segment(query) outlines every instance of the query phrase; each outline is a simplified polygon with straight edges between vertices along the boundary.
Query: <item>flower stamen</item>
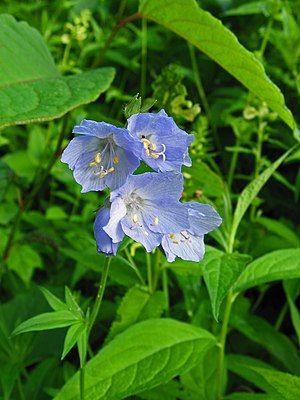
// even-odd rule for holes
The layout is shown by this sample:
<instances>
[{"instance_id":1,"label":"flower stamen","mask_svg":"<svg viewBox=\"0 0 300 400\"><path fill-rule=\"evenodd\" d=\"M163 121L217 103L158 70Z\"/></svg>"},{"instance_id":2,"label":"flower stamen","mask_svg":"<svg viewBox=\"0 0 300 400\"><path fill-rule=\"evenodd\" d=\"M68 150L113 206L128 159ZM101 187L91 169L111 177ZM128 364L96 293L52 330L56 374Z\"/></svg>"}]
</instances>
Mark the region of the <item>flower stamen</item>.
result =
<instances>
[{"instance_id":1,"label":"flower stamen","mask_svg":"<svg viewBox=\"0 0 300 400\"><path fill-rule=\"evenodd\" d=\"M161 155L164 162L166 159L165 151L166 153L166 146L162 142L161 147L162 145L162 149L159 153L157 150L157 145L154 143L145 138L142 138L141 140L144 146L145 152L147 157L151 157L155 159L158 159Z\"/></svg>"}]
</instances>

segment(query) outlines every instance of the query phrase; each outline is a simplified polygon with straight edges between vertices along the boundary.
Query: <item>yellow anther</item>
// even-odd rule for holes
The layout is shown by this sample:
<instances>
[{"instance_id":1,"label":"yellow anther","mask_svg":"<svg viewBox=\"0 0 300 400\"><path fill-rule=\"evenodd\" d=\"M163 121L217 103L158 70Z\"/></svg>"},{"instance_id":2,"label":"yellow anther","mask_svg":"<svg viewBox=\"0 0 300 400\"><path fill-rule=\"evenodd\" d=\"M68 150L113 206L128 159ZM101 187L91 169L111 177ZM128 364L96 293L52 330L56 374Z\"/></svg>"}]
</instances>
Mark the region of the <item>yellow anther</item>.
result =
<instances>
[{"instance_id":1,"label":"yellow anther","mask_svg":"<svg viewBox=\"0 0 300 400\"><path fill-rule=\"evenodd\" d=\"M175 234L170 234L169 236L172 240L175 236Z\"/></svg>"},{"instance_id":2,"label":"yellow anther","mask_svg":"<svg viewBox=\"0 0 300 400\"><path fill-rule=\"evenodd\" d=\"M133 217L132 218L134 223L137 223L138 222L138 218L137 214L133 214Z\"/></svg>"},{"instance_id":3,"label":"yellow anther","mask_svg":"<svg viewBox=\"0 0 300 400\"><path fill-rule=\"evenodd\" d=\"M179 242L174 240L173 239L172 243L177 244L179 244Z\"/></svg>"},{"instance_id":4,"label":"yellow anther","mask_svg":"<svg viewBox=\"0 0 300 400\"><path fill-rule=\"evenodd\" d=\"M159 158L159 154L155 153L151 153L151 155L154 159L158 159Z\"/></svg>"},{"instance_id":5,"label":"yellow anther","mask_svg":"<svg viewBox=\"0 0 300 400\"><path fill-rule=\"evenodd\" d=\"M157 215L155 218L155 222L154 220L155 225L158 225L159 221L159 219Z\"/></svg>"},{"instance_id":6,"label":"yellow anther","mask_svg":"<svg viewBox=\"0 0 300 400\"><path fill-rule=\"evenodd\" d=\"M144 138L142 138L141 141L143 142L145 150L146 148L147 150L150 144L150 141L148 139Z\"/></svg>"},{"instance_id":7,"label":"yellow anther","mask_svg":"<svg viewBox=\"0 0 300 400\"><path fill-rule=\"evenodd\" d=\"M95 161L98 165L101 161L101 154L98 152L95 157Z\"/></svg>"},{"instance_id":8,"label":"yellow anther","mask_svg":"<svg viewBox=\"0 0 300 400\"><path fill-rule=\"evenodd\" d=\"M150 142L150 146L149 144L150 150L155 151L157 146L156 145L155 143Z\"/></svg>"},{"instance_id":9,"label":"yellow anther","mask_svg":"<svg viewBox=\"0 0 300 400\"><path fill-rule=\"evenodd\" d=\"M117 158L116 155L113 159L113 163L116 164L120 163L119 162L118 156Z\"/></svg>"},{"instance_id":10,"label":"yellow anther","mask_svg":"<svg viewBox=\"0 0 300 400\"><path fill-rule=\"evenodd\" d=\"M150 153L149 149L146 148L145 150L147 158L148 157L150 157Z\"/></svg>"},{"instance_id":11,"label":"yellow anther","mask_svg":"<svg viewBox=\"0 0 300 400\"><path fill-rule=\"evenodd\" d=\"M98 166L97 162L93 161L95 162L92 162L88 165L91 167L95 167L93 166L97 167Z\"/></svg>"},{"instance_id":12,"label":"yellow anther","mask_svg":"<svg viewBox=\"0 0 300 400\"><path fill-rule=\"evenodd\" d=\"M109 168L106 172L106 174L110 173L114 171L114 167Z\"/></svg>"}]
</instances>

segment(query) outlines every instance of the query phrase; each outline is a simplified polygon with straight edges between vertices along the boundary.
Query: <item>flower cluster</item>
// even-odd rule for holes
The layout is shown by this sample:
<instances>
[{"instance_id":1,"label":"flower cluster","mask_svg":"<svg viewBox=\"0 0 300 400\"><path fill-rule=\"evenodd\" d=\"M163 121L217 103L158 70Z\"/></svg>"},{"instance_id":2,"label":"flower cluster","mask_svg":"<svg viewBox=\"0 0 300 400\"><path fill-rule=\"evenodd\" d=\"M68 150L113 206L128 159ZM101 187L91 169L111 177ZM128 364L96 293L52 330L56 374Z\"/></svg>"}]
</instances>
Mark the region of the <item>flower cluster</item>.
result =
<instances>
[{"instance_id":1,"label":"flower cluster","mask_svg":"<svg viewBox=\"0 0 300 400\"><path fill-rule=\"evenodd\" d=\"M116 255L120 243L126 235L143 245L148 253L159 246L164 252L169 262L173 262L177 256L185 260L200 261L204 255L204 235L221 225L221 218L212 206L195 202L180 203L180 199L183 191L183 177L181 173L182 165L191 166L191 160L187 150L193 139L193 135L188 134L177 126L173 119L162 110L157 113L137 113L128 118L127 128L119 128L107 123L84 120L72 130L80 136L74 137L64 151L61 160L68 164L73 171L75 180L82 186L82 192L97 191L107 188L111 189L110 197L97 213L94 225L94 231L98 252L110 255ZM141 160L156 171L133 175Z\"/></svg>"}]
</instances>

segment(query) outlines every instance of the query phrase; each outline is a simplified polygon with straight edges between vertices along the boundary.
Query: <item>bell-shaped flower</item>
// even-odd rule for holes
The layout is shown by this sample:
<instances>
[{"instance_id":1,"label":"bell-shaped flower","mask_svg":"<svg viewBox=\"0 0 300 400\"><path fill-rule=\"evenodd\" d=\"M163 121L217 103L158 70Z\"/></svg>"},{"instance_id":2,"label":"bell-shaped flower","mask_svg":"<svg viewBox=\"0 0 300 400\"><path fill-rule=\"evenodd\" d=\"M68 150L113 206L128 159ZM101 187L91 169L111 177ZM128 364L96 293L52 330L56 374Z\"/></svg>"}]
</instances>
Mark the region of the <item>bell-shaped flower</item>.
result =
<instances>
[{"instance_id":1,"label":"bell-shaped flower","mask_svg":"<svg viewBox=\"0 0 300 400\"><path fill-rule=\"evenodd\" d=\"M198 262L204 257L205 250L204 243L204 234L205 234L217 228L221 224L222 219L212 206L205 204L201 204L194 202L182 203L188 212L188 217L190 225L190 228L177 233L171 233L163 236L161 246L169 262L173 262L177 256L185 260L195 261Z\"/></svg>"},{"instance_id":2,"label":"bell-shaped flower","mask_svg":"<svg viewBox=\"0 0 300 400\"><path fill-rule=\"evenodd\" d=\"M94 236L96 240L97 249L98 253L102 253L108 255L116 255L118 249L119 243L113 243L111 238L102 228L107 225L110 217L110 204L107 200L104 205L99 210L96 215L96 218L94 224Z\"/></svg>"},{"instance_id":3,"label":"bell-shaped flower","mask_svg":"<svg viewBox=\"0 0 300 400\"><path fill-rule=\"evenodd\" d=\"M194 139L194 135L188 134L177 126L173 119L167 115L162 109L159 113L141 113L132 115L128 120L128 126L127 128L132 135L136 135L143 144L143 148L140 152L135 154L154 170L163 172L168 171L174 171L181 172L181 165L191 166L191 160L188 154L188 147ZM141 150L136 147L135 151Z\"/></svg>"},{"instance_id":4,"label":"bell-shaped flower","mask_svg":"<svg viewBox=\"0 0 300 400\"><path fill-rule=\"evenodd\" d=\"M99 191L108 188L114 189L124 184L128 175L135 171L140 162L139 158L134 154L133 150L142 149L142 144L125 129L116 127L110 124L103 122L97 122L90 120L83 120L80 124L74 127L73 132L81 135L72 139L62 154L61 161L68 164L70 169L74 171L74 178L82 187L82 192L95 191Z\"/></svg>"},{"instance_id":5,"label":"bell-shaped flower","mask_svg":"<svg viewBox=\"0 0 300 400\"><path fill-rule=\"evenodd\" d=\"M112 239L113 243L117 243L121 241L125 234L141 244L150 252L156 247L160 245L163 235L169 232L179 232L189 229L188 212L185 206L179 202L183 188L183 180L182 175L170 173L148 173L128 176L126 183L123 186L112 191L110 196L111 206L109 223L103 229Z\"/></svg>"}]
</instances>

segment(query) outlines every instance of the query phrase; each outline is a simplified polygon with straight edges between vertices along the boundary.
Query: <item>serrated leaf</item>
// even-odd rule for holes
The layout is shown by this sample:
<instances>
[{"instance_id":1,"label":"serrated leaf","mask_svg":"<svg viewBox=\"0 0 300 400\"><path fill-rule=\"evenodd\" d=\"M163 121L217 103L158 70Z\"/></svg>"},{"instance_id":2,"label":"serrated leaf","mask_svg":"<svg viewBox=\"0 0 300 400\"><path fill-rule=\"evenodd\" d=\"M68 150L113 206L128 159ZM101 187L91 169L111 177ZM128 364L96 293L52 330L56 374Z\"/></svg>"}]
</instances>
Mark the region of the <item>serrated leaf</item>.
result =
<instances>
[{"instance_id":1,"label":"serrated leaf","mask_svg":"<svg viewBox=\"0 0 300 400\"><path fill-rule=\"evenodd\" d=\"M84 320L81 321L73 325L69 328L65 337L64 345L62 354L61 359L65 359L64 358L75 345L86 328L86 324Z\"/></svg>"},{"instance_id":2,"label":"serrated leaf","mask_svg":"<svg viewBox=\"0 0 300 400\"><path fill-rule=\"evenodd\" d=\"M117 336L90 361L85 365L85 400L96 400L123 399L129 396L154 387L169 381L174 377L186 371L196 365L202 355L216 344L215 338L208 331L171 319L151 319L136 324ZM78 398L79 388L79 372L61 389L55 400L74 400Z\"/></svg>"},{"instance_id":3,"label":"serrated leaf","mask_svg":"<svg viewBox=\"0 0 300 400\"><path fill-rule=\"evenodd\" d=\"M231 230L231 237L235 237L236 232L242 218L253 201L263 186L267 182L274 172L286 158L293 150L292 148L283 154L283 155L267 168L250 183L246 186L239 196L238 200L234 214L233 219Z\"/></svg>"},{"instance_id":4,"label":"serrated leaf","mask_svg":"<svg viewBox=\"0 0 300 400\"><path fill-rule=\"evenodd\" d=\"M56 311L65 310L67 310L67 305L64 303L57 297L50 292L50 291L43 287L38 288L40 289L47 301L51 308Z\"/></svg>"},{"instance_id":5,"label":"serrated leaf","mask_svg":"<svg viewBox=\"0 0 300 400\"><path fill-rule=\"evenodd\" d=\"M114 76L114 68L102 68L71 76L62 77L56 68L51 55L40 33L25 22L17 22L11 15L3 14L0 17L0 58L1 66L0 89L0 127L16 124L23 124L38 121L45 121L60 117L69 111L82 104L86 104L97 99L102 92L109 88Z\"/></svg>"},{"instance_id":6,"label":"serrated leaf","mask_svg":"<svg viewBox=\"0 0 300 400\"><path fill-rule=\"evenodd\" d=\"M207 248L206 254L201 264L202 267L204 280L208 290L211 302L214 318L218 320L221 305L229 290L235 282L245 267L246 263L251 260L251 256L236 253L232 254L226 254L216 249L211 248Z\"/></svg>"},{"instance_id":7,"label":"serrated leaf","mask_svg":"<svg viewBox=\"0 0 300 400\"><path fill-rule=\"evenodd\" d=\"M265 283L272 282L272 281L289 279L300 278L300 249L284 249L271 252L261 257L250 263L240 276L234 287L234 291L240 292L252 287Z\"/></svg>"},{"instance_id":8,"label":"serrated leaf","mask_svg":"<svg viewBox=\"0 0 300 400\"><path fill-rule=\"evenodd\" d=\"M33 317L23 322L13 330L12 336L19 335L17 334L33 331L40 331L44 330L60 328L69 326L79 321L74 316L73 312L67 311L58 311L46 313L41 314Z\"/></svg>"},{"instance_id":9,"label":"serrated leaf","mask_svg":"<svg viewBox=\"0 0 300 400\"><path fill-rule=\"evenodd\" d=\"M234 34L225 27L221 22L206 11L202 10L194 0L178 0L162 3L161 0L140 0L140 12L143 17L161 24L168 29L174 32L191 43L220 65L238 80L253 93L268 104L287 124L291 129L295 130L295 122L289 109L285 106L284 97L279 89L267 76L263 66L257 58L240 44Z\"/></svg>"}]
</instances>

